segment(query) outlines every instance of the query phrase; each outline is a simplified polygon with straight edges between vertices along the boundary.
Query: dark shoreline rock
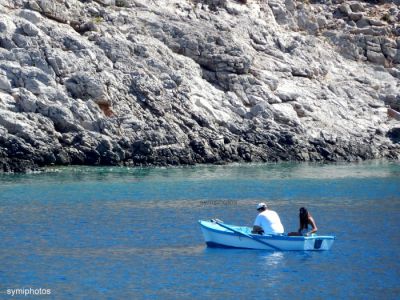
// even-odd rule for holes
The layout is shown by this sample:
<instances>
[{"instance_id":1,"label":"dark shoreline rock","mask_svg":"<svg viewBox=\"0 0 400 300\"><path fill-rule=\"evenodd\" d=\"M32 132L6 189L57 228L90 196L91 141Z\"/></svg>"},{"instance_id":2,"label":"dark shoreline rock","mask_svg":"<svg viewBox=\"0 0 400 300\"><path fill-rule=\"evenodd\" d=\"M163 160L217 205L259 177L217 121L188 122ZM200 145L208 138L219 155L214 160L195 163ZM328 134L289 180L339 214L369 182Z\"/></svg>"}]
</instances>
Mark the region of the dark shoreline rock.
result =
<instances>
[{"instance_id":1,"label":"dark shoreline rock","mask_svg":"<svg viewBox=\"0 0 400 300\"><path fill-rule=\"evenodd\" d=\"M392 149L382 149L378 156L371 146L363 144L339 145L312 145L307 148L300 149L295 145L282 145L273 148L267 147L256 147L250 144L237 144L235 149L230 151L225 148L220 148L213 151L205 151L204 146L199 145L198 142L193 142L190 147L179 149L164 148L150 151L146 148L139 150L134 146L136 150L122 160L116 159L116 154L110 151L100 155L97 151L88 148L86 152L73 152L63 151L64 158L55 160L50 156L40 157L27 153L27 157L34 157L29 159L25 158L8 158L0 155L0 172L23 172L38 171L46 167L53 166L83 165L90 166L109 166L152 167L179 166L203 164L219 164L261 162L281 162L294 161L330 163L335 162L354 162L366 160L379 159L399 160L399 146ZM60 153L53 155L58 157Z\"/></svg>"}]
</instances>

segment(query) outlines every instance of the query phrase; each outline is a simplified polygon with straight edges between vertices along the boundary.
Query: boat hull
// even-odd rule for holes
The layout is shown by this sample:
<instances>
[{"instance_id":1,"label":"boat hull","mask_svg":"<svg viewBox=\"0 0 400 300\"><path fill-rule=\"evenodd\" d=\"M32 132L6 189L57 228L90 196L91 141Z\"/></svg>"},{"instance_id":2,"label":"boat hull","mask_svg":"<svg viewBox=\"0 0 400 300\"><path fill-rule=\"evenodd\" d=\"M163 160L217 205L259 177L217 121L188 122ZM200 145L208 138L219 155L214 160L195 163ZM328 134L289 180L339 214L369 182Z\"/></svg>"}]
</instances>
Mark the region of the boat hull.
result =
<instances>
[{"instance_id":1,"label":"boat hull","mask_svg":"<svg viewBox=\"0 0 400 300\"><path fill-rule=\"evenodd\" d=\"M199 221L205 241L208 247L233 248L250 249L271 250L275 251L278 249L282 251L318 251L329 250L333 245L335 238L334 236L318 236L314 235L309 237L303 236L271 235L252 235L250 227L242 227L227 225L242 233L235 232L221 226L214 222L206 221Z\"/></svg>"}]
</instances>

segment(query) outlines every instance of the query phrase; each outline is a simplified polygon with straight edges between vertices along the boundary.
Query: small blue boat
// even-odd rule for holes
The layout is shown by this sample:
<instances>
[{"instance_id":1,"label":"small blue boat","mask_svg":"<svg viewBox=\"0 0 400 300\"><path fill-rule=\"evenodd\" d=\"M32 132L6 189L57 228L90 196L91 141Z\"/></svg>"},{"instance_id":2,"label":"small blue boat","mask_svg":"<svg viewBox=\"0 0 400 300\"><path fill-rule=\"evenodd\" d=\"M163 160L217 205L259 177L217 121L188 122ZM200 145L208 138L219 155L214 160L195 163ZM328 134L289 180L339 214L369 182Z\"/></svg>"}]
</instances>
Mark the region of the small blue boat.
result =
<instances>
[{"instance_id":1,"label":"small blue boat","mask_svg":"<svg viewBox=\"0 0 400 300\"><path fill-rule=\"evenodd\" d=\"M288 236L284 234L278 235L266 235L252 234L251 232L252 228L225 224L220 221L210 220L212 221L204 221L200 220L199 223L206 243L208 247L236 248L249 249L255 249L281 251L316 251L329 250L332 246L336 236L321 236L317 235L307 236Z\"/></svg>"}]
</instances>

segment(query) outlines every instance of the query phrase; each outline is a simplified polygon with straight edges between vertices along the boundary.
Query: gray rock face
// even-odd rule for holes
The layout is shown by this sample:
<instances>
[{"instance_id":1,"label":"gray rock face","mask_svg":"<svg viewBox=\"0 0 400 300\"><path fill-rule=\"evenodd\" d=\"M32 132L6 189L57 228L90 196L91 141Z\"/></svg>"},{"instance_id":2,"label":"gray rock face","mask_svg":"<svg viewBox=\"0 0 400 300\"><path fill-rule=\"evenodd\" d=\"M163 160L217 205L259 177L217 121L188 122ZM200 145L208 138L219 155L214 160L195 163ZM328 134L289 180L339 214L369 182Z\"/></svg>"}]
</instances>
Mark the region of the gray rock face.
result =
<instances>
[{"instance_id":1,"label":"gray rock face","mask_svg":"<svg viewBox=\"0 0 400 300\"><path fill-rule=\"evenodd\" d=\"M180 0L150 1L98 0L94 1L0 0L0 171L25 171L48 165L88 164L93 165L169 165L255 161L305 160L316 161L352 161L376 158L400 159L398 120L388 119L386 104L398 109L400 69L399 7L393 2L378 4L355 1L298 1L292 0L248 1Z\"/></svg>"}]
</instances>

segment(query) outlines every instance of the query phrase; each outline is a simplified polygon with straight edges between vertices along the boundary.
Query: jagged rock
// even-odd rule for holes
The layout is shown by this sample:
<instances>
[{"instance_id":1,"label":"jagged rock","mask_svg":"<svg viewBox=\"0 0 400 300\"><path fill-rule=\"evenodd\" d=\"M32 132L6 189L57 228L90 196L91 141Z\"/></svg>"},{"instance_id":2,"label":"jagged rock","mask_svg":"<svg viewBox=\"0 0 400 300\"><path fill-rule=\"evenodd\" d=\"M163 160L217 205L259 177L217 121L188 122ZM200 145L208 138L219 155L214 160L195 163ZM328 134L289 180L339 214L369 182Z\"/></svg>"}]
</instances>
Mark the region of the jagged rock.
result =
<instances>
[{"instance_id":1,"label":"jagged rock","mask_svg":"<svg viewBox=\"0 0 400 300\"><path fill-rule=\"evenodd\" d=\"M62 23L66 23L70 20L68 14L65 14L65 7L64 7L59 3L54 1L46 0L35 0L37 1L32 0L34 1L29 1L28 4L31 9L42 13L49 18Z\"/></svg>"},{"instance_id":2,"label":"jagged rock","mask_svg":"<svg viewBox=\"0 0 400 300\"><path fill-rule=\"evenodd\" d=\"M106 6L112 6L116 4L116 0L94 0L94 1Z\"/></svg>"},{"instance_id":3,"label":"jagged rock","mask_svg":"<svg viewBox=\"0 0 400 300\"><path fill-rule=\"evenodd\" d=\"M368 18L362 17L356 22L357 26L357 27L362 28L363 28L367 27L371 25Z\"/></svg>"},{"instance_id":4,"label":"jagged rock","mask_svg":"<svg viewBox=\"0 0 400 300\"><path fill-rule=\"evenodd\" d=\"M355 22L356 22L362 19L363 18L363 14L361 13L350 13L348 16L350 20L354 21ZM360 25L359 27L361 27Z\"/></svg>"},{"instance_id":5,"label":"jagged rock","mask_svg":"<svg viewBox=\"0 0 400 300\"><path fill-rule=\"evenodd\" d=\"M18 15L23 18L34 24L38 24L42 19L41 15L38 12L26 9L22 9L19 13Z\"/></svg>"},{"instance_id":6,"label":"jagged rock","mask_svg":"<svg viewBox=\"0 0 400 300\"><path fill-rule=\"evenodd\" d=\"M400 72L400 40L397 35L398 8L392 3L380 4L337 1L315 1L271 0L267 2L253 1L209 0L189 2L183 0L167 1L161 6L155 1L116 1L112 0L80 1L20 0L4 2L0 0L0 169L7 171L22 171L52 164L156 165L260 161L298 160L329 161L400 157L395 120L387 119L387 110L383 103L397 107Z\"/></svg>"},{"instance_id":7,"label":"jagged rock","mask_svg":"<svg viewBox=\"0 0 400 300\"><path fill-rule=\"evenodd\" d=\"M79 73L70 77L65 83L67 91L71 93L72 97L79 98L84 100L93 99L99 99L104 97L104 89L103 85L101 81L90 74L83 73Z\"/></svg>"},{"instance_id":8,"label":"jagged rock","mask_svg":"<svg viewBox=\"0 0 400 300\"><path fill-rule=\"evenodd\" d=\"M7 73L3 70L0 70L0 90L3 90L7 92L11 92L11 85L10 80L6 77Z\"/></svg>"},{"instance_id":9,"label":"jagged rock","mask_svg":"<svg viewBox=\"0 0 400 300\"><path fill-rule=\"evenodd\" d=\"M282 124L287 124L291 125L298 124L300 123L296 112L291 104L287 103L281 103L279 104L274 104L272 105L273 109L274 117L277 121L284 123Z\"/></svg>"},{"instance_id":10,"label":"jagged rock","mask_svg":"<svg viewBox=\"0 0 400 300\"><path fill-rule=\"evenodd\" d=\"M356 12L364 12L365 10L365 9L362 3L358 2L354 2L356 3L351 3L350 5L351 11Z\"/></svg>"},{"instance_id":11,"label":"jagged rock","mask_svg":"<svg viewBox=\"0 0 400 300\"><path fill-rule=\"evenodd\" d=\"M345 16L349 16L349 13L350 15L352 11L351 10L350 6L347 4L341 4L338 8L339 11Z\"/></svg>"},{"instance_id":12,"label":"jagged rock","mask_svg":"<svg viewBox=\"0 0 400 300\"><path fill-rule=\"evenodd\" d=\"M382 53L373 51L372 50L368 50L367 52L367 56L368 60L374 63L383 64L385 63L385 57Z\"/></svg>"},{"instance_id":13,"label":"jagged rock","mask_svg":"<svg viewBox=\"0 0 400 300\"><path fill-rule=\"evenodd\" d=\"M394 92L393 94L382 94L380 98L384 101L386 105L388 105L394 109L398 111L400 111L400 94L397 94L397 96Z\"/></svg>"},{"instance_id":14,"label":"jagged rock","mask_svg":"<svg viewBox=\"0 0 400 300\"><path fill-rule=\"evenodd\" d=\"M395 127L388 131L387 136L395 143L400 143L400 127Z\"/></svg>"}]
</instances>

